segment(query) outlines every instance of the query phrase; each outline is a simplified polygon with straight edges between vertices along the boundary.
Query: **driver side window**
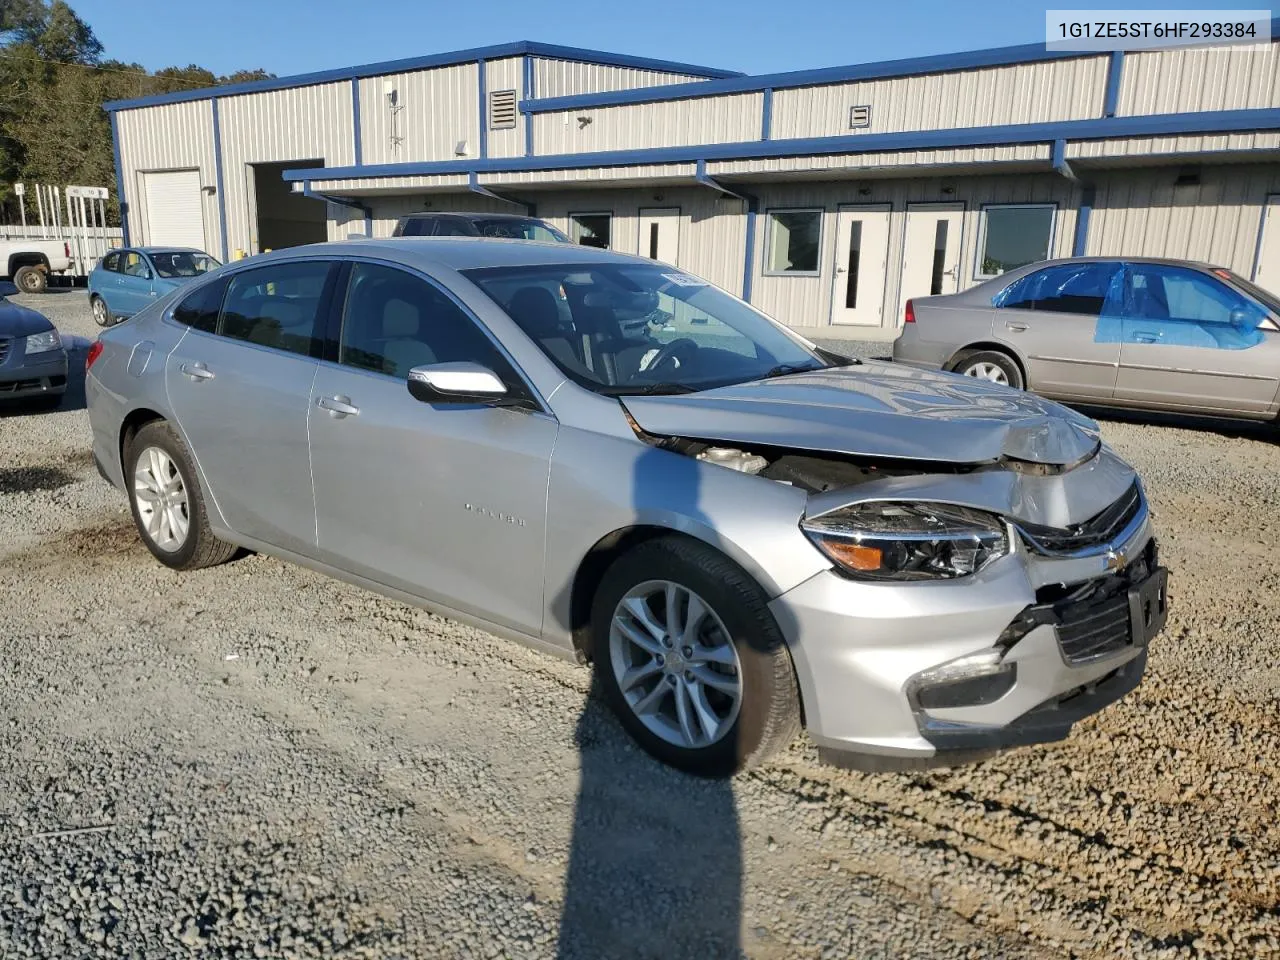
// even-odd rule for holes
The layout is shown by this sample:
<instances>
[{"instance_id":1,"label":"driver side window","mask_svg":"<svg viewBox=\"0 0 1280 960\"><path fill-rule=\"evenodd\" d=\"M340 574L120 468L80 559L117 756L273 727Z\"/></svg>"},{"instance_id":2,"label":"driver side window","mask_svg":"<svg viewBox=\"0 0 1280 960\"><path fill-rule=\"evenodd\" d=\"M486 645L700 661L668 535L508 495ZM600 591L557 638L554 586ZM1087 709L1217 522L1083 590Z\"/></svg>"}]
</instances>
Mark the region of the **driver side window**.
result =
<instances>
[{"instance_id":1,"label":"driver side window","mask_svg":"<svg viewBox=\"0 0 1280 960\"><path fill-rule=\"evenodd\" d=\"M342 364L405 380L413 367L446 362L475 362L495 372L512 390L520 388L520 381L506 359L477 324L462 308L435 286L402 270L376 264L356 263L352 266L345 304L337 359Z\"/></svg>"},{"instance_id":2,"label":"driver side window","mask_svg":"<svg viewBox=\"0 0 1280 960\"><path fill-rule=\"evenodd\" d=\"M143 257L137 252L130 251L123 255L121 272L128 276L143 279L150 279L151 271Z\"/></svg>"}]
</instances>

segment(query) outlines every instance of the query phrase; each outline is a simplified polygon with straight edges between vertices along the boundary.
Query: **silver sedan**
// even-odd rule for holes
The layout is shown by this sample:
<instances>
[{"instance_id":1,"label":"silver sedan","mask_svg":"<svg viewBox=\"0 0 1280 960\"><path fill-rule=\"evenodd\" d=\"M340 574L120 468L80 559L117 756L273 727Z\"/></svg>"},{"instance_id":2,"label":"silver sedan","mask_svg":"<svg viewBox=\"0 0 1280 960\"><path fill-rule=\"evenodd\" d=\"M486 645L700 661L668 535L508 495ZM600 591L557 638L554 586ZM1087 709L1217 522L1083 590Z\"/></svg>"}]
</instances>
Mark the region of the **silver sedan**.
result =
<instances>
[{"instance_id":1,"label":"silver sedan","mask_svg":"<svg viewBox=\"0 0 1280 960\"><path fill-rule=\"evenodd\" d=\"M955 295L909 300L903 330L893 349L894 360L918 367L950 370L1071 402L1274 421L1280 411L1280 299L1225 268L1172 260L1080 258L1030 264Z\"/></svg>"},{"instance_id":2,"label":"silver sedan","mask_svg":"<svg viewBox=\"0 0 1280 960\"><path fill-rule=\"evenodd\" d=\"M1150 641L1164 623L1165 587L1142 486L1133 470L1100 441L1093 422L1052 402L982 381L845 358L821 350L727 293L674 267L585 247L495 240L409 239L318 244L223 266L102 334L88 355L87 391L95 458L104 476L127 495L142 540L160 562L183 571L231 560L238 547L266 552L593 666L603 693L637 742L660 759L699 774L726 775L782 749L804 725L829 760L874 767L950 763L1015 745L1053 740L1140 682Z\"/></svg>"}]
</instances>

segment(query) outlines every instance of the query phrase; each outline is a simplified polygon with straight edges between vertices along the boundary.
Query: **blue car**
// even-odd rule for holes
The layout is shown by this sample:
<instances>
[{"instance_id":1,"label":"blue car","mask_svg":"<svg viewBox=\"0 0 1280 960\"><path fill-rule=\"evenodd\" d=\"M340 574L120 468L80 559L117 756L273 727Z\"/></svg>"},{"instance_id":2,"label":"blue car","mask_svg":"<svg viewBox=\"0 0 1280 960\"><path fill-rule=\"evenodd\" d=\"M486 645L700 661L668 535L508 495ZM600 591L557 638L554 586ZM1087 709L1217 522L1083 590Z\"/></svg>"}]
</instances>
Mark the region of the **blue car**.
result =
<instances>
[{"instance_id":1,"label":"blue car","mask_svg":"<svg viewBox=\"0 0 1280 960\"><path fill-rule=\"evenodd\" d=\"M107 327L142 310L150 303L189 280L204 275L222 264L206 253L192 248L166 247L136 247L110 251L103 256L88 278L90 303L94 319L99 326Z\"/></svg>"}]
</instances>

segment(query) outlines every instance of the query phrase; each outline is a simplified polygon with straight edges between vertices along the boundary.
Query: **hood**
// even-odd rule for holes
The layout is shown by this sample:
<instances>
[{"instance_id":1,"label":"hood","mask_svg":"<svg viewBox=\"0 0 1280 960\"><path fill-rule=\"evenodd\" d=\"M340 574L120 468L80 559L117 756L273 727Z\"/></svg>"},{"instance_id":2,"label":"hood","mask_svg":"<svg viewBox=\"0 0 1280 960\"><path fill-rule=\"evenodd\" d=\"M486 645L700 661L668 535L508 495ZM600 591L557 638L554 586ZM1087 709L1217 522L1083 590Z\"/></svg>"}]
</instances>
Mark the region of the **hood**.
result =
<instances>
[{"instance_id":1,"label":"hood","mask_svg":"<svg viewBox=\"0 0 1280 960\"><path fill-rule=\"evenodd\" d=\"M21 337L53 329L54 325L41 313L7 300L0 299L0 337Z\"/></svg>"},{"instance_id":2,"label":"hood","mask_svg":"<svg viewBox=\"0 0 1280 960\"><path fill-rule=\"evenodd\" d=\"M868 361L858 365L807 372L682 395L623 397L623 404L639 426L649 433L731 443L752 444L861 456L967 464L990 463L1005 457L1045 465L1073 464L1092 456L1099 446L1096 422L1052 401L970 377L915 369L891 363Z\"/></svg>"}]
</instances>

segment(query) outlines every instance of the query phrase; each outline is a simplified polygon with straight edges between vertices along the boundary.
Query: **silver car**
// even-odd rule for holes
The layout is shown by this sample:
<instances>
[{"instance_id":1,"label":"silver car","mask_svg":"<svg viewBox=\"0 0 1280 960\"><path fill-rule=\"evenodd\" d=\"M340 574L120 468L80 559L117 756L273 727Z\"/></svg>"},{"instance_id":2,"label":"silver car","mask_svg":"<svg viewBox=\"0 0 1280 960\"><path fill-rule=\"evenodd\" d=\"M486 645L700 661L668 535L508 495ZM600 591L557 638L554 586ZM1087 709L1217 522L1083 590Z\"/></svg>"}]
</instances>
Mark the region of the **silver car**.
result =
<instances>
[{"instance_id":1,"label":"silver car","mask_svg":"<svg viewBox=\"0 0 1280 960\"><path fill-rule=\"evenodd\" d=\"M907 302L903 330L893 349L893 359L913 366L954 371L1071 402L1274 421L1280 408L1280 299L1225 268L1174 260L1077 258L1035 263L1007 273L958 294L914 299Z\"/></svg>"},{"instance_id":2,"label":"silver car","mask_svg":"<svg viewBox=\"0 0 1280 960\"><path fill-rule=\"evenodd\" d=\"M1073 723L1133 689L1144 672L1148 643L1164 624L1166 573L1159 565L1144 490L1133 470L1099 439L1095 423L1050 401L978 380L828 354L724 291L673 267L584 247L497 240L400 238L315 245L247 259L215 271L102 334L89 355L87 390L95 458L104 476L127 494L142 540L161 563L184 571L229 560L238 547L269 553L593 666L602 692L637 742L661 760L703 775L727 775L788 745L803 724L830 761L878 768L953 763L1007 747L1064 738ZM657 301L656 321L627 333L620 321L642 300Z\"/></svg>"}]
</instances>

